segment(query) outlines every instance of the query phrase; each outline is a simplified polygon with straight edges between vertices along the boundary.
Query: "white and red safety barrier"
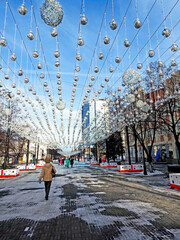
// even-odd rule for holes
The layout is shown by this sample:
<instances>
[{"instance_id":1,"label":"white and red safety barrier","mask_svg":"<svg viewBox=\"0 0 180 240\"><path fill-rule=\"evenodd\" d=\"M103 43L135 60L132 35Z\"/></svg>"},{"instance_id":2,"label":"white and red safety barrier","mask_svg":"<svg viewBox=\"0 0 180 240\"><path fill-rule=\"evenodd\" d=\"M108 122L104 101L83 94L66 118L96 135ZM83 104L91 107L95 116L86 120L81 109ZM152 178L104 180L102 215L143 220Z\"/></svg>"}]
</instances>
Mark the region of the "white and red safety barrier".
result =
<instances>
[{"instance_id":1,"label":"white and red safety barrier","mask_svg":"<svg viewBox=\"0 0 180 240\"><path fill-rule=\"evenodd\" d=\"M100 164L100 168L117 168L117 163L115 162L109 162L111 163L104 162L106 163L102 163Z\"/></svg>"},{"instance_id":2,"label":"white and red safety barrier","mask_svg":"<svg viewBox=\"0 0 180 240\"><path fill-rule=\"evenodd\" d=\"M118 165L117 167L117 171L122 172L139 172L143 171L143 164L134 164L130 165Z\"/></svg>"},{"instance_id":3,"label":"white and red safety barrier","mask_svg":"<svg viewBox=\"0 0 180 240\"><path fill-rule=\"evenodd\" d=\"M20 170L18 171L32 171L36 170L36 166L34 164L31 164L27 165L20 165L16 167Z\"/></svg>"},{"instance_id":4,"label":"white and red safety barrier","mask_svg":"<svg viewBox=\"0 0 180 240\"><path fill-rule=\"evenodd\" d=\"M91 165L95 166L100 164L98 163L100 162L95 161L91 161Z\"/></svg>"},{"instance_id":5,"label":"white and red safety barrier","mask_svg":"<svg viewBox=\"0 0 180 240\"><path fill-rule=\"evenodd\" d=\"M91 164L91 161L86 161L88 162L84 162L87 164Z\"/></svg>"},{"instance_id":6,"label":"white and red safety barrier","mask_svg":"<svg viewBox=\"0 0 180 240\"><path fill-rule=\"evenodd\" d=\"M58 159L54 160L56 159L52 160L53 163L59 163L59 160Z\"/></svg>"},{"instance_id":7,"label":"white and red safety barrier","mask_svg":"<svg viewBox=\"0 0 180 240\"><path fill-rule=\"evenodd\" d=\"M36 167L43 167L45 163L44 161L39 161L36 165Z\"/></svg>"},{"instance_id":8,"label":"white and red safety barrier","mask_svg":"<svg viewBox=\"0 0 180 240\"><path fill-rule=\"evenodd\" d=\"M19 169L4 169L0 170L0 177L15 177L19 176Z\"/></svg>"},{"instance_id":9,"label":"white and red safety barrier","mask_svg":"<svg viewBox=\"0 0 180 240\"><path fill-rule=\"evenodd\" d=\"M169 174L170 181L170 185L173 189L174 188L180 189L180 173L171 173L173 174Z\"/></svg>"}]
</instances>

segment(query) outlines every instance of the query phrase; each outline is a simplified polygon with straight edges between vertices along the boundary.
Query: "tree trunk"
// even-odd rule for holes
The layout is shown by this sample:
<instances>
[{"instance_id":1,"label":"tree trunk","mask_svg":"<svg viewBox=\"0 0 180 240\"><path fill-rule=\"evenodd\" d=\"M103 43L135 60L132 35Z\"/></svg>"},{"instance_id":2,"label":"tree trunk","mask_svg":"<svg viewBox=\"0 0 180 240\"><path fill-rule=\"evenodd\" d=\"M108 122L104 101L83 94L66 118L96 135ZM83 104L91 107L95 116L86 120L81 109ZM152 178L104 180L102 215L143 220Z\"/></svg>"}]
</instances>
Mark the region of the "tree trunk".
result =
<instances>
[{"instance_id":1,"label":"tree trunk","mask_svg":"<svg viewBox=\"0 0 180 240\"><path fill-rule=\"evenodd\" d=\"M144 146L143 148L143 152L142 150L143 156L143 163L144 171L144 175L148 175L147 174L146 161L145 162L144 151Z\"/></svg>"},{"instance_id":2,"label":"tree trunk","mask_svg":"<svg viewBox=\"0 0 180 240\"><path fill-rule=\"evenodd\" d=\"M29 145L30 141L28 139L27 144L27 150L26 161L26 165L28 165L29 157Z\"/></svg>"},{"instance_id":3,"label":"tree trunk","mask_svg":"<svg viewBox=\"0 0 180 240\"><path fill-rule=\"evenodd\" d=\"M128 127L127 125L126 128L126 133L127 141L128 153L129 165L131 165L131 160L130 151L129 140Z\"/></svg>"},{"instance_id":4,"label":"tree trunk","mask_svg":"<svg viewBox=\"0 0 180 240\"><path fill-rule=\"evenodd\" d=\"M175 137L175 143L177 148L178 154L177 158L179 166L180 164L180 144L177 134Z\"/></svg>"},{"instance_id":5,"label":"tree trunk","mask_svg":"<svg viewBox=\"0 0 180 240\"><path fill-rule=\"evenodd\" d=\"M136 134L135 130L136 132L135 128L135 124L133 127L133 132L135 144L134 143L135 151L135 162L138 163L138 157L137 144L137 139Z\"/></svg>"}]
</instances>

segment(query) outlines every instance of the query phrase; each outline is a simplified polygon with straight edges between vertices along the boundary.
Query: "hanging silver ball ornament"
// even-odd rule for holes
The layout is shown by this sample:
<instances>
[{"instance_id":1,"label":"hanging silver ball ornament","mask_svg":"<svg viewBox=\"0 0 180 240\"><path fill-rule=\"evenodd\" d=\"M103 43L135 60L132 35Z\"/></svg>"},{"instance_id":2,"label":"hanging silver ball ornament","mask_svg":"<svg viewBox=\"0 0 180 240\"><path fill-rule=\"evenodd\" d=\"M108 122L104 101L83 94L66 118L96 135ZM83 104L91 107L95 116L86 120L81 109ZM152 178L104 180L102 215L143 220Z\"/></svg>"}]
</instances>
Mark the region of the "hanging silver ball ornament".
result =
<instances>
[{"instance_id":1,"label":"hanging silver ball ornament","mask_svg":"<svg viewBox=\"0 0 180 240\"><path fill-rule=\"evenodd\" d=\"M41 79L45 79L43 78L45 77L43 71L40 76Z\"/></svg>"},{"instance_id":2,"label":"hanging silver ball ornament","mask_svg":"<svg viewBox=\"0 0 180 240\"><path fill-rule=\"evenodd\" d=\"M100 60L102 60L104 56L102 52L100 52L98 56Z\"/></svg>"},{"instance_id":3,"label":"hanging silver ball ornament","mask_svg":"<svg viewBox=\"0 0 180 240\"><path fill-rule=\"evenodd\" d=\"M73 86L76 87L77 85L76 81L75 83L74 81Z\"/></svg>"},{"instance_id":4,"label":"hanging silver ball ornament","mask_svg":"<svg viewBox=\"0 0 180 240\"><path fill-rule=\"evenodd\" d=\"M161 67L163 66L163 63L160 59L158 62L158 66Z\"/></svg>"},{"instance_id":5,"label":"hanging silver ball ornament","mask_svg":"<svg viewBox=\"0 0 180 240\"><path fill-rule=\"evenodd\" d=\"M20 100L19 97L16 97L16 101L18 102Z\"/></svg>"},{"instance_id":6,"label":"hanging silver ball ornament","mask_svg":"<svg viewBox=\"0 0 180 240\"><path fill-rule=\"evenodd\" d=\"M14 83L12 83L12 88L16 88L16 84Z\"/></svg>"},{"instance_id":7,"label":"hanging silver ball ornament","mask_svg":"<svg viewBox=\"0 0 180 240\"><path fill-rule=\"evenodd\" d=\"M178 45L175 43L174 42L171 48L171 50L172 52L176 52L178 49Z\"/></svg>"},{"instance_id":8,"label":"hanging silver ball ornament","mask_svg":"<svg viewBox=\"0 0 180 240\"><path fill-rule=\"evenodd\" d=\"M141 27L141 22L138 17L137 19L136 17L136 20L134 24L134 27L138 29Z\"/></svg>"},{"instance_id":9,"label":"hanging silver ball ornament","mask_svg":"<svg viewBox=\"0 0 180 240\"><path fill-rule=\"evenodd\" d=\"M87 89L87 93L90 93L92 91L89 89Z\"/></svg>"},{"instance_id":10,"label":"hanging silver ball ornament","mask_svg":"<svg viewBox=\"0 0 180 240\"><path fill-rule=\"evenodd\" d=\"M120 63L121 61L120 57L117 56L115 59L116 64L117 63Z\"/></svg>"},{"instance_id":11,"label":"hanging silver ball ornament","mask_svg":"<svg viewBox=\"0 0 180 240\"><path fill-rule=\"evenodd\" d=\"M61 85L61 81L59 79L57 82L57 85Z\"/></svg>"},{"instance_id":12,"label":"hanging silver ball ornament","mask_svg":"<svg viewBox=\"0 0 180 240\"><path fill-rule=\"evenodd\" d=\"M25 93L22 93L22 97L25 97Z\"/></svg>"},{"instance_id":13,"label":"hanging silver ball ornament","mask_svg":"<svg viewBox=\"0 0 180 240\"><path fill-rule=\"evenodd\" d=\"M33 40L34 39L34 35L32 31L29 31L28 35L27 33L27 38L29 38L29 40Z\"/></svg>"},{"instance_id":14,"label":"hanging silver ball ornament","mask_svg":"<svg viewBox=\"0 0 180 240\"><path fill-rule=\"evenodd\" d=\"M98 73L99 70L97 66L94 68L94 72L97 73Z\"/></svg>"},{"instance_id":15,"label":"hanging silver ball ornament","mask_svg":"<svg viewBox=\"0 0 180 240\"><path fill-rule=\"evenodd\" d=\"M106 44L106 45L110 43L110 38L107 36L105 36L104 39L104 44Z\"/></svg>"},{"instance_id":16,"label":"hanging silver ball ornament","mask_svg":"<svg viewBox=\"0 0 180 240\"><path fill-rule=\"evenodd\" d=\"M153 57L155 53L151 48L149 51L149 57Z\"/></svg>"},{"instance_id":17,"label":"hanging silver ball ornament","mask_svg":"<svg viewBox=\"0 0 180 240\"><path fill-rule=\"evenodd\" d=\"M35 90L31 93L34 95L36 95L36 91Z\"/></svg>"},{"instance_id":18,"label":"hanging silver ball ornament","mask_svg":"<svg viewBox=\"0 0 180 240\"><path fill-rule=\"evenodd\" d=\"M61 86L60 87L59 85L58 90L60 93L62 89L61 90Z\"/></svg>"},{"instance_id":19,"label":"hanging silver ball ornament","mask_svg":"<svg viewBox=\"0 0 180 240\"><path fill-rule=\"evenodd\" d=\"M16 61L17 58L14 52L10 57L10 58L12 61Z\"/></svg>"},{"instance_id":20,"label":"hanging silver ball ornament","mask_svg":"<svg viewBox=\"0 0 180 240\"><path fill-rule=\"evenodd\" d=\"M29 79L27 77L24 79L24 83L28 83L29 81Z\"/></svg>"},{"instance_id":21,"label":"hanging silver ball ornament","mask_svg":"<svg viewBox=\"0 0 180 240\"><path fill-rule=\"evenodd\" d=\"M78 39L78 43L77 43L79 46L83 46L84 44L84 42L82 38L83 37L79 37Z\"/></svg>"},{"instance_id":22,"label":"hanging silver ball ornament","mask_svg":"<svg viewBox=\"0 0 180 240\"><path fill-rule=\"evenodd\" d=\"M60 53L57 49L54 53L54 55L56 58L60 57Z\"/></svg>"},{"instance_id":23,"label":"hanging silver ball ornament","mask_svg":"<svg viewBox=\"0 0 180 240\"><path fill-rule=\"evenodd\" d=\"M17 90L17 95L20 95L21 94L20 90Z\"/></svg>"},{"instance_id":24,"label":"hanging silver ball ornament","mask_svg":"<svg viewBox=\"0 0 180 240\"><path fill-rule=\"evenodd\" d=\"M45 0L45 1L40 8L41 17L47 25L49 25L55 27L59 25L62 21L64 13L61 5L55 0Z\"/></svg>"},{"instance_id":25,"label":"hanging silver ball ornament","mask_svg":"<svg viewBox=\"0 0 180 240\"><path fill-rule=\"evenodd\" d=\"M80 68L78 64L75 69L76 72L79 72L80 70Z\"/></svg>"},{"instance_id":26,"label":"hanging silver ball ornament","mask_svg":"<svg viewBox=\"0 0 180 240\"><path fill-rule=\"evenodd\" d=\"M121 87L118 87L118 91L121 91Z\"/></svg>"},{"instance_id":27,"label":"hanging silver ball ornament","mask_svg":"<svg viewBox=\"0 0 180 240\"><path fill-rule=\"evenodd\" d=\"M105 81L108 82L109 82L109 78L107 77L105 77Z\"/></svg>"},{"instance_id":28,"label":"hanging silver ball ornament","mask_svg":"<svg viewBox=\"0 0 180 240\"><path fill-rule=\"evenodd\" d=\"M25 15L27 13L27 9L23 3L22 6L21 4L18 8L18 12L22 15Z\"/></svg>"},{"instance_id":29,"label":"hanging silver ball ornament","mask_svg":"<svg viewBox=\"0 0 180 240\"><path fill-rule=\"evenodd\" d=\"M58 92L58 95L61 95L61 92Z\"/></svg>"},{"instance_id":30,"label":"hanging silver ball ornament","mask_svg":"<svg viewBox=\"0 0 180 240\"><path fill-rule=\"evenodd\" d=\"M76 56L76 60L81 61L82 59L81 55L80 54L79 52Z\"/></svg>"},{"instance_id":31,"label":"hanging silver ball ornament","mask_svg":"<svg viewBox=\"0 0 180 240\"><path fill-rule=\"evenodd\" d=\"M37 66L38 69L42 69L42 64L39 62Z\"/></svg>"},{"instance_id":32,"label":"hanging silver ball ornament","mask_svg":"<svg viewBox=\"0 0 180 240\"><path fill-rule=\"evenodd\" d=\"M18 76L22 76L23 74L23 72L21 68L20 68L18 72Z\"/></svg>"},{"instance_id":33,"label":"hanging silver ball ornament","mask_svg":"<svg viewBox=\"0 0 180 240\"><path fill-rule=\"evenodd\" d=\"M102 88L104 88L104 84L102 82L101 87Z\"/></svg>"},{"instance_id":34,"label":"hanging silver ball ornament","mask_svg":"<svg viewBox=\"0 0 180 240\"><path fill-rule=\"evenodd\" d=\"M128 39L125 39L124 44L125 47L130 47L130 43Z\"/></svg>"},{"instance_id":35,"label":"hanging silver ball ornament","mask_svg":"<svg viewBox=\"0 0 180 240\"><path fill-rule=\"evenodd\" d=\"M37 50L34 50L34 52L32 54L33 57L36 58L40 55L39 54Z\"/></svg>"},{"instance_id":36,"label":"hanging silver ball ornament","mask_svg":"<svg viewBox=\"0 0 180 240\"><path fill-rule=\"evenodd\" d=\"M3 96L3 92L1 90L0 92L0 96Z\"/></svg>"},{"instance_id":37,"label":"hanging silver ball ornament","mask_svg":"<svg viewBox=\"0 0 180 240\"><path fill-rule=\"evenodd\" d=\"M112 95L114 98L116 94L115 93L114 91L112 94Z\"/></svg>"},{"instance_id":38,"label":"hanging silver ball ornament","mask_svg":"<svg viewBox=\"0 0 180 240\"><path fill-rule=\"evenodd\" d=\"M79 79L78 75L77 77L76 75L74 78L74 81L78 81Z\"/></svg>"},{"instance_id":39,"label":"hanging silver ball ornament","mask_svg":"<svg viewBox=\"0 0 180 240\"><path fill-rule=\"evenodd\" d=\"M29 91L32 91L33 90L31 85L29 88Z\"/></svg>"},{"instance_id":40,"label":"hanging silver ball ornament","mask_svg":"<svg viewBox=\"0 0 180 240\"><path fill-rule=\"evenodd\" d=\"M113 31L114 30L117 28L117 23L113 18L112 21L110 23L110 27Z\"/></svg>"},{"instance_id":41,"label":"hanging silver ball ornament","mask_svg":"<svg viewBox=\"0 0 180 240\"><path fill-rule=\"evenodd\" d=\"M173 59L171 62L171 66L176 66L177 65L175 60Z\"/></svg>"},{"instance_id":42,"label":"hanging silver ball ornament","mask_svg":"<svg viewBox=\"0 0 180 240\"><path fill-rule=\"evenodd\" d=\"M139 62L137 64L137 69L141 69L143 66L143 64Z\"/></svg>"},{"instance_id":43,"label":"hanging silver ball ornament","mask_svg":"<svg viewBox=\"0 0 180 240\"><path fill-rule=\"evenodd\" d=\"M44 90L47 92L49 92L49 89L47 88Z\"/></svg>"},{"instance_id":44,"label":"hanging silver ball ornament","mask_svg":"<svg viewBox=\"0 0 180 240\"><path fill-rule=\"evenodd\" d=\"M10 79L9 78L9 74L7 72L4 77L5 77L6 80Z\"/></svg>"},{"instance_id":45,"label":"hanging silver ball ornament","mask_svg":"<svg viewBox=\"0 0 180 240\"><path fill-rule=\"evenodd\" d=\"M56 75L56 76L59 80L61 78L61 74L58 72Z\"/></svg>"},{"instance_id":46,"label":"hanging silver ball ornament","mask_svg":"<svg viewBox=\"0 0 180 240\"><path fill-rule=\"evenodd\" d=\"M171 32L170 31L166 26L162 32L162 35L166 37L169 37Z\"/></svg>"},{"instance_id":47,"label":"hanging silver ball ornament","mask_svg":"<svg viewBox=\"0 0 180 240\"><path fill-rule=\"evenodd\" d=\"M58 34L58 32L56 28L53 28L52 33L51 31L51 36L54 37L56 37Z\"/></svg>"},{"instance_id":48,"label":"hanging silver ball ornament","mask_svg":"<svg viewBox=\"0 0 180 240\"><path fill-rule=\"evenodd\" d=\"M73 87L72 92L76 92L76 89L74 88Z\"/></svg>"},{"instance_id":49,"label":"hanging silver ball ornament","mask_svg":"<svg viewBox=\"0 0 180 240\"><path fill-rule=\"evenodd\" d=\"M93 81L95 81L95 78L93 74L91 77L92 82Z\"/></svg>"},{"instance_id":50,"label":"hanging silver ball ornament","mask_svg":"<svg viewBox=\"0 0 180 240\"><path fill-rule=\"evenodd\" d=\"M88 22L86 16L85 18L85 14L83 14L81 18L81 23L82 25L86 25L87 23Z\"/></svg>"},{"instance_id":51,"label":"hanging silver ball ornament","mask_svg":"<svg viewBox=\"0 0 180 240\"><path fill-rule=\"evenodd\" d=\"M2 70L2 65L0 63L0 70Z\"/></svg>"},{"instance_id":52,"label":"hanging silver ball ornament","mask_svg":"<svg viewBox=\"0 0 180 240\"><path fill-rule=\"evenodd\" d=\"M89 86L90 87L92 87L92 83L90 81Z\"/></svg>"},{"instance_id":53,"label":"hanging silver ball ornament","mask_svg":"<svg viewBox=\"0 0 180 240\"><path fill-rule=\"evenodd\" d=\"M101 90L98 90L98 94L101 94Z\"/></svg>"},{"instance_id":54,"label":"hanging silver ball ornament","mask_svg":"<svg viewBox=\"0 0 180 240\"><path fill-rule=\"evenodd\" d=\"M151 72L150 66L149 65L146 69L146 72L149 73Z\"/></svg>"},{"instance_id":55,"label":"hanging silver ball ornament","mask_svg":"<svg viewBox=\"0 0 180 240\"><path fill-rule=\"evenodd\" d=\"M161 69L159 72L159 76L163 76L163 73Z\"/></svg>"},{"instance_id":56,"label":"hanging silver ball ornament","mask_svg":"<svg viewBox=\"0 0 180 240\"><path fill-rule=\"evenodd\" d=\"M8 46L7 45L7 43L4 37L1 37L0 41L0 45L4 47Z\"/></svg>"},{"instance_id":57,"label":"hanging silver ball ornament","mask_svg":"<svg viewBox=\"0 0 180 240\"><path fill-rule=\"evenodd\" d=\"M57 60L56 61L54 65L57 67L61 66L60 65L59 59Z\"/></svg>"},{"instance_id":58,"label":"hanging silver ball ornament","mask_svg":"<svg viewBox=\"0 0 180 240\"><path fill-rule=\"evenodd\" d=\"M110 72L112 73L114 70L115 69L111 66L109 69Z\"/></svg>"},{"instance_id":59,"label":"hanging silver ball ornament","mask_svg":"<svg viewBox=\"0 0 180 240\"><path fill-rule=\"evenodd\" d=\"M44 87L46 87L48 86L47 82L44 82L43 86L44 84Z\"/></svg>"},{"instance_id":60,"label":"hanging silver ball ornament","mask_svg":"<svg viewBox=\"0 0 180 240\"><path fill-rule=\"evenodd\" d=\"M3 84L1 80L0 83L0 87L3 87Z\"/></svg>"}]
</instances>

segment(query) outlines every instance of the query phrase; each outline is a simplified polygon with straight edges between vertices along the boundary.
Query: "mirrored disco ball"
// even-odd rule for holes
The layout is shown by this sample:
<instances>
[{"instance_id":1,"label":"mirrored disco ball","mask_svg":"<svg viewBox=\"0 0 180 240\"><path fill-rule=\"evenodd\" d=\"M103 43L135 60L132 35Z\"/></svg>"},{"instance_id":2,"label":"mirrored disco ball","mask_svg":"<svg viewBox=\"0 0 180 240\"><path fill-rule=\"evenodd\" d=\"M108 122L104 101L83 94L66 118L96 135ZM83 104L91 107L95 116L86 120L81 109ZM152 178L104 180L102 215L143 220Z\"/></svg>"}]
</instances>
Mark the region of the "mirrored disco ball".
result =
<instances>
[{"instance_id":1,"label":"mirrored disco ball","mask_svg":"<svg viewBox=\"0 0 180 240\"><path fill-rule=\"evenodd\" d=\"M136 84L139 80L140 79L139 75L137 71L133 69L127 69L129 70L125 71L122 78L123 78L123 82L125 85L129 85Z\"/></svg>"},{"instance_id":2,"label":"mirrored disco ball","mask_svg":"<svg viewBox=\"0 0 180 240\"><path fill-rule=\"evenodd\" d=\"M54 26L54 27L58 26L61 22L63 18L64 13L61 5L55 0L46 0L43 4L40 9L41 17L47 25Z\"/></svg>"}]
</instances>

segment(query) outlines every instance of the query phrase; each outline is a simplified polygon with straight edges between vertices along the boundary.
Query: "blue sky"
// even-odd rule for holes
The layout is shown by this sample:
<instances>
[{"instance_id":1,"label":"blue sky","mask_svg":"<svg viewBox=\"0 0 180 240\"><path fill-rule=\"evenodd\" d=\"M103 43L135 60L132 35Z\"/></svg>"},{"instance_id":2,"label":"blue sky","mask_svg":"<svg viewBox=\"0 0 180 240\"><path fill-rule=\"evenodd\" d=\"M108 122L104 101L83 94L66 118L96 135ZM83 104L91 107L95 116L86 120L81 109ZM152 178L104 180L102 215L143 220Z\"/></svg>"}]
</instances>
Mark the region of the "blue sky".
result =
<instances>
[{"instance_id":1,"label":"blue sky","mask_svg":"<svg viewBox=\"0 0 180 240\"><path fill-rule=\"evenodd\" d=\"M60 65L62 85L62 93L63 99L66 103L66 108L64 111L65 134L67 138L67 129L73 81L79 24L80 16L81 0L63 0L59 1L63 8L64 12L64 17L62 23L57 27L58 31L58 35L60 56ZM91 77L87 75L90 65L95 45L98 35L106 4L106 0L84 0L85 4L85 13L89 23L85 26L81 26L82 31L82 35L85 45L79 48L82 56L82 60L79 64L81 70L77 75L79 76L73 110L73 115L71 123L71 136L78 111L80 111L80 104L81 96L85 95ZM55 132L52 116L52 108L48 99L47 93L45 93L39 78L35 78L36 73L39 76L42 71L37 69L38 59L33 59L31 55L35 48L35 40L31 41L25 37L30 28L30 13L31 7L30 0L24 2L29 12L24 16L20 15L17 10L22 1L8 0L9 4L21 33L26 46L36 69L33 73L31 81L31 67L30 60L28 60L28 70L27 68L28 77L34 86L39 96L47 107L47 112L50 123L52 123L52 131ZM53 88L51 88L50 80L46 77L50 90L55 102L58 100L57 81L56 75L57 69L54 65L56 59L53 55L56 48L56 40L50 34L52 27L46 25L40 17L40 7L44 1L40 0L32 0L35 14L44 51ZM95 92L99 89L102 81L104 82L105 75L111 76L109 70L110 64L116 69L117 65L114 60L116 56L117 49L116 44L112 46L113 40L118 31L118 27L115 31L110 30L109 23L112 19L112 1L109 0L107 7L107 33L110 38L110 45L103 45L103 39L105 35L105 26L103 22L101 33L102 49L104 56L109 52L109 48L112 47L111 53L107 58L107 64L103 64L105 58L101 61L97 58L97 65L99 69L104 65L100 74L94 74L97 79L94 86ZM108 84L110 86L114 85L114 90L118 86L122 84L122 75L125 70L129 68L129 55L130 53L130 62L137 56L137 44L136 40L132 43L129 53L123 44L125 37L125 28L123 23L118 34L118 54L121 59L125 52L127 51L122 61L119 65L119 71L116 71ZM131 43L138 30L134 28L134 22L136 18L135 1L114 0L114 17L119 27L122 22L125 13L130 2L131 3L126 16L127 36ZM163 20L161 0L157 0L149 16L150 34L152 35ZM176 0L164 0L164 11L166 16L175 3L178 2L172 12L172 25L174 26L179 20L180 2ZM8 43L9 48L13 51L14 32L14 21L8 8L5 37ZM152 6L155 0L137 0L138 6L138 15L142 23L143 22ZM172 58L172 54L171 50L165 51L171 46L173 40L172 35L168 38L164 39L159 48L161 54L166 51L162 59L168 66ZM146 59L146 48L144 48L139 55L140 61L144 62L143 67L139 72L142 78L149 61L156 61L158 58L158 52L156 48L155 55L152 59ZM141 49L148 40L148 26L146 20L139 32L139 49ZM21 37L17 31L16 42L16 48L17 62L20 63L21 53ZM3 32L5 6L6 0L1 0L0 5L1 16L0 23L0 31ZM4 74L7 70L5 64L3 64L3 71L0 76L4 83L11 88L11 82L13 79L13 75L10 70L10 81L4 80ZM180 25L178 24L174 30L174 40L178 39L177 44L180 45L179 33ZM7 47L1 49L1 55L7 63L8 53ZM25 49L23 52L23 60L22 69L26 71L27 57ZM157 45L156 33L151 40L151 45L153 50ZM162 24L158 32L159 43L163 40L162 31L164 27ZM28 97L36 103L33 95L28 91L29 83L25 87ZM60 113L56 109L56 119L59 126L60 124ZM171 30L171 23L169 15L166 20L167 27ZM23 77L21 77L19 83L19 89L23 90ZM38 105L37 110L43 121L42 109ZM131 64L131 68L136 69L137 59ZM177 51L174 56L179 63L179 51ZM14 63L10 59L9 64L10 68L14 69ZM30 113L37 123L36 117L33 114L32 110L29 106ZM33 32L35 36L35 21L33 17ZM99 47L100 43L98 41L97 48L97 54L99 54ZM94 69L96 60L93 60L92 70ZM104 90L101 97L106 97ZM38 38L38 52L39 50L40 42ZM149 52L150 47L148 42L147 49ZM19 80L15 77L16 85ZM89 98L93 97L93 93L91 93ZM17 90L13 90L15 94ZM79 128L81 121L79 120ZM17 70L20 67L16 66Z\"/></svg>"}]
</instances>

